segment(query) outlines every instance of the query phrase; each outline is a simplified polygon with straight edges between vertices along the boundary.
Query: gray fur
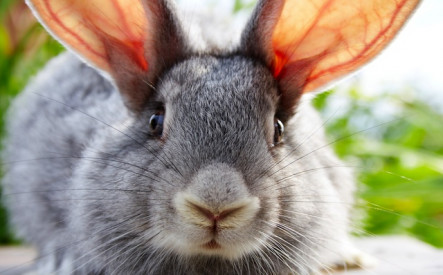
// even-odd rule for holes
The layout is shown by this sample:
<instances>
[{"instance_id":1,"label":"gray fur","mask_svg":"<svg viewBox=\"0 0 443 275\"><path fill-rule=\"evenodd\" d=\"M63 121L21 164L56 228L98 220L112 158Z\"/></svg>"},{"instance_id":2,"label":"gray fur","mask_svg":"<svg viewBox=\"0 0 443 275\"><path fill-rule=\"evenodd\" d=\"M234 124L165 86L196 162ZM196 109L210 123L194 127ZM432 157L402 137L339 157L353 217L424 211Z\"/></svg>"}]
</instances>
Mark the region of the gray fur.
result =
<instances>
[{"instance_id":1,"label":"gray fur","mask_svg":"<svg viewBox=\"0 0 443 275\"><path fill-rule=\"evenodd\" d=\"M278 85L269 70L260 62L244 56L234 54L225 56L193 55L171 68L158 81L156 92L141 113L134 114L125 107L117 89L95 71L70 54L63 54L50 62L13 104L9 117L4 159L6 163L4 182L7 203L20 236L39 248L41 273L54 272L61 274L285 274L294 273L307 274L316 270L341 251L339 247L347 243L348 209L352 202L353 183L350 171L337 160L324 137L320 118L308 104L299 103L296 114L286 123L284 143L272 147L274 117L279 107ZM251 196L259 198L260 207L252 222L245 226L223 232L227 246L237 249L244 247L246 252L237 257L211 256L180 250L180 242L190 246L206 231L182 221L172 203L176 194L188 189L208 205L220 205ZM152 137L149 132L149 118L156 110L155 101L164 103L166 116L163 139Z\"/></svg>"}]
</instances>

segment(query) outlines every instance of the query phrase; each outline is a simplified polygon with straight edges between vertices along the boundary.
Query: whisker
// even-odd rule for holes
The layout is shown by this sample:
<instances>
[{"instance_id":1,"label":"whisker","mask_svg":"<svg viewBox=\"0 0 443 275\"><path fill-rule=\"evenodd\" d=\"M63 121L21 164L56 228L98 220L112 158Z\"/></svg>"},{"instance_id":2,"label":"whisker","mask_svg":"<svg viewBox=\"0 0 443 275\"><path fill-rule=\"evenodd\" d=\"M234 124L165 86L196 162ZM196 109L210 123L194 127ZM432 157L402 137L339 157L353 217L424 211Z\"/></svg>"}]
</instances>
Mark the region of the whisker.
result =
<instances>
[{"instance_id":1,"label":"whisker","mask_svg":"<svg viewBox=\"0 0 443 275\"><path fill-rule=\"evenodd\" d=\"M279 183L283 182L299 175L312 172L320 171L329 169L344 168L356 168L359 166L343 165L334 165L330 166L327 166L312 168L301 171L290 175L283 178L277 179L276 182Z\"/></svg>"},{"instance_id":2,"label":"whisker","mask_svg":"<svg viewBox=\"0 0 443 275\"><path fill-rule=\"evenodd\" d=\"M274 254L279 258L281 262L287 266L291 271L291 272L296 273L293 269L293 268L289 266L288 261L292 263L296 262L294 258L290 257L284 250L285 247L288 248L287 246L281 243L274 239L278 236L274 235L267 240L272 244L273 244L273 248L272 251L278 253ZM304 264L305 265L303 266L300 262L297 262L296 267L301 271L303 271L303 274L309 274L308 270L304 267L305 266L309 266L309 265L303 257L299 257L302 255L296 253L293 250L293 253L297 255L297 259L301 260Z\"/></svg>"},{"instance_id":3,"label":"whisker","mask_svg":"<svg viewBox=\"0 0 443 275\"><path fill-rule=\"evenodd\" d=\"M333 118L338 111L338 107L335 112L334 112L325 120L324 120L322 124L315 129L308 135L288 153L282 158L278 161L276 162L270 167L263 172L259 174L260 175L256 178L260 178L262 177L281 163L285 160L292 154L296 151L303 145L316 133L321 129L323 129L326 124Z\"/></svg>"},{"instance_id":4,"label":"whisker","mask_svg":"<svg viewBox=\"0 0 443 275\"><path fill-rule=\"evenodd\" d=\"M36 92L33 92L33 94L37 95L47 100L55 102L82 114L112 129L126 137L129 138L149 152L152 155L156 158L164 165L167 167L170 162L166 161L167 160L162 159L156 154L148 147L144 144L143 144L138 140L131 136L118 129L110 124L91 115L77 108L71 106L63 102ZM180 175L182 176L182 175L179 170L175 171Z\"/></svg>"},{"instance_id":5,"label":"whisker","mask_svg":"<svg viewBox=\"0 0 443 275\"><path fill-rule=\"evenodd\" d=\"M89 237L84 239L74 241L62 246L57 248L50 252L38 255L38 256L31 260L18 265L1 271L7 274L8 272L12 272L15 270L19 270L19 269L36 262L47 257L52 256L56 253L72 246L75 246L80 244L85 241L89 240ZM118 226L125 223L134 218L138 215L138 214L129 217L116 225L112 225L114 226ZM111 229L107 227L94 233L92 235L96 235L108 230Z\"/></svg>"},{"instance_id":6,"label":"whisker","mask_svg":"<svg viewBox=\"0 0 443 275\"><path fill-rule=\"evenodd\" d=\"M372 129L374 129L384 125L392 123L401 119L399 118L380 123L362 130L359 130L347 135L338 138L333 141L330 142L320 146L301 156L281 167L277 170L270 174L269 177L273 176L274 175L283 169L287 168L288 167L298 161L303 159L308 156L322 149L327 148L334 144L342 141L347 139L351 137Z\"/></svg>"}]
</instances>

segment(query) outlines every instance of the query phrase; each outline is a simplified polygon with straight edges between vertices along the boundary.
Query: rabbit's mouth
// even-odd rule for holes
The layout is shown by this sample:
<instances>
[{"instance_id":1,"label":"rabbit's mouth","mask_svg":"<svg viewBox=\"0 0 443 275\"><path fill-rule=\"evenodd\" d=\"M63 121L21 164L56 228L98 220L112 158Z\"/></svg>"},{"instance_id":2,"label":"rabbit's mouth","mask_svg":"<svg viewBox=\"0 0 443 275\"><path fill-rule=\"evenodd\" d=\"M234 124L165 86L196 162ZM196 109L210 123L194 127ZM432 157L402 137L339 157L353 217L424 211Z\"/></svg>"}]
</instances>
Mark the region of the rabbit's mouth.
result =
<instances>
[{"instance_id":1,"label":"rabbit's mouth","mask_svg":"<svg viewBox=\"0 0 443 275\"><path fill-rule=\"evenodd\" d=\"M213 239L207 243L203 245L202 244L202 248L210 250L215 250L220 249L223 247L214 239Z\"/></svg>"}]
</instances>

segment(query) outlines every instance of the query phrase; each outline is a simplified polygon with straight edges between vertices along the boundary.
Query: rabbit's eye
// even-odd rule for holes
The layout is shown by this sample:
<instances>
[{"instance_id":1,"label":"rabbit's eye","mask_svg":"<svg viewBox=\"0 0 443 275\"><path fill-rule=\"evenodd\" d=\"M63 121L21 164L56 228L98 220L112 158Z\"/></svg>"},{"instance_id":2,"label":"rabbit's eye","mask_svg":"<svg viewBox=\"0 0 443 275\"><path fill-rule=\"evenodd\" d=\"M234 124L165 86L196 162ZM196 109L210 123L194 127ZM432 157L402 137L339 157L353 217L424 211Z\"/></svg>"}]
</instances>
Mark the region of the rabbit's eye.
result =
<instances>
[{"instance_id":1,"label":"rabbit's eye","mask_svg":"<svg viewBox=\"0 0 443 275\"><path fill-rule=\"evenodd\" d=\"M157 136L161 136L163 132L163 131L164 111L159 111L154 114L151 117L149 121L149 125L151 134Z\"/></svg>"},{"instance_id":2,"label":"rabbit's eye","mask_svg":"<svg viewBox=\"0 0 443 275\"><path fill-rule=\"evenodd\" d=\"M282 140L284 131L284 127L283 123L279 120L275 118L274 121L274 137L273 144L275 145L279 144Z\"/></svg>"}]
</instances>

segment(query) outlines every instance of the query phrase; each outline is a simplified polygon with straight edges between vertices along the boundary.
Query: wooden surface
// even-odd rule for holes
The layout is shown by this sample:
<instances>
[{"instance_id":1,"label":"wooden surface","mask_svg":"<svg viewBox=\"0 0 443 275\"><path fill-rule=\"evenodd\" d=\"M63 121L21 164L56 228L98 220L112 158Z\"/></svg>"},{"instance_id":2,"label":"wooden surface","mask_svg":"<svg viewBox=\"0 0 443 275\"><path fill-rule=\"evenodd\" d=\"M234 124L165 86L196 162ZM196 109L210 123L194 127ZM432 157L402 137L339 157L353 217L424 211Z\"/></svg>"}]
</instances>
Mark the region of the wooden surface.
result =
<instances>
[{"instance_id":1,"label":"wooden surface","mask_svg":"<svg viewBox=\"0 0 443 275\"><path fill-rule=\"evenodd\" d=\"M443 250L439 250L421 242L411 238L398 236L392 237L379 237L359 239L356 242L358 248L375 258L377 263L374 267L366 269L360 269L341 271L333 274L342 275L346 274L353 275L364 275L368 274L387 275L443 275ZM36 254L32 248L24 247L4 247L0 249L0 275L25 274L33 274L31 266Z\"/></svg>"}]
</instances>

